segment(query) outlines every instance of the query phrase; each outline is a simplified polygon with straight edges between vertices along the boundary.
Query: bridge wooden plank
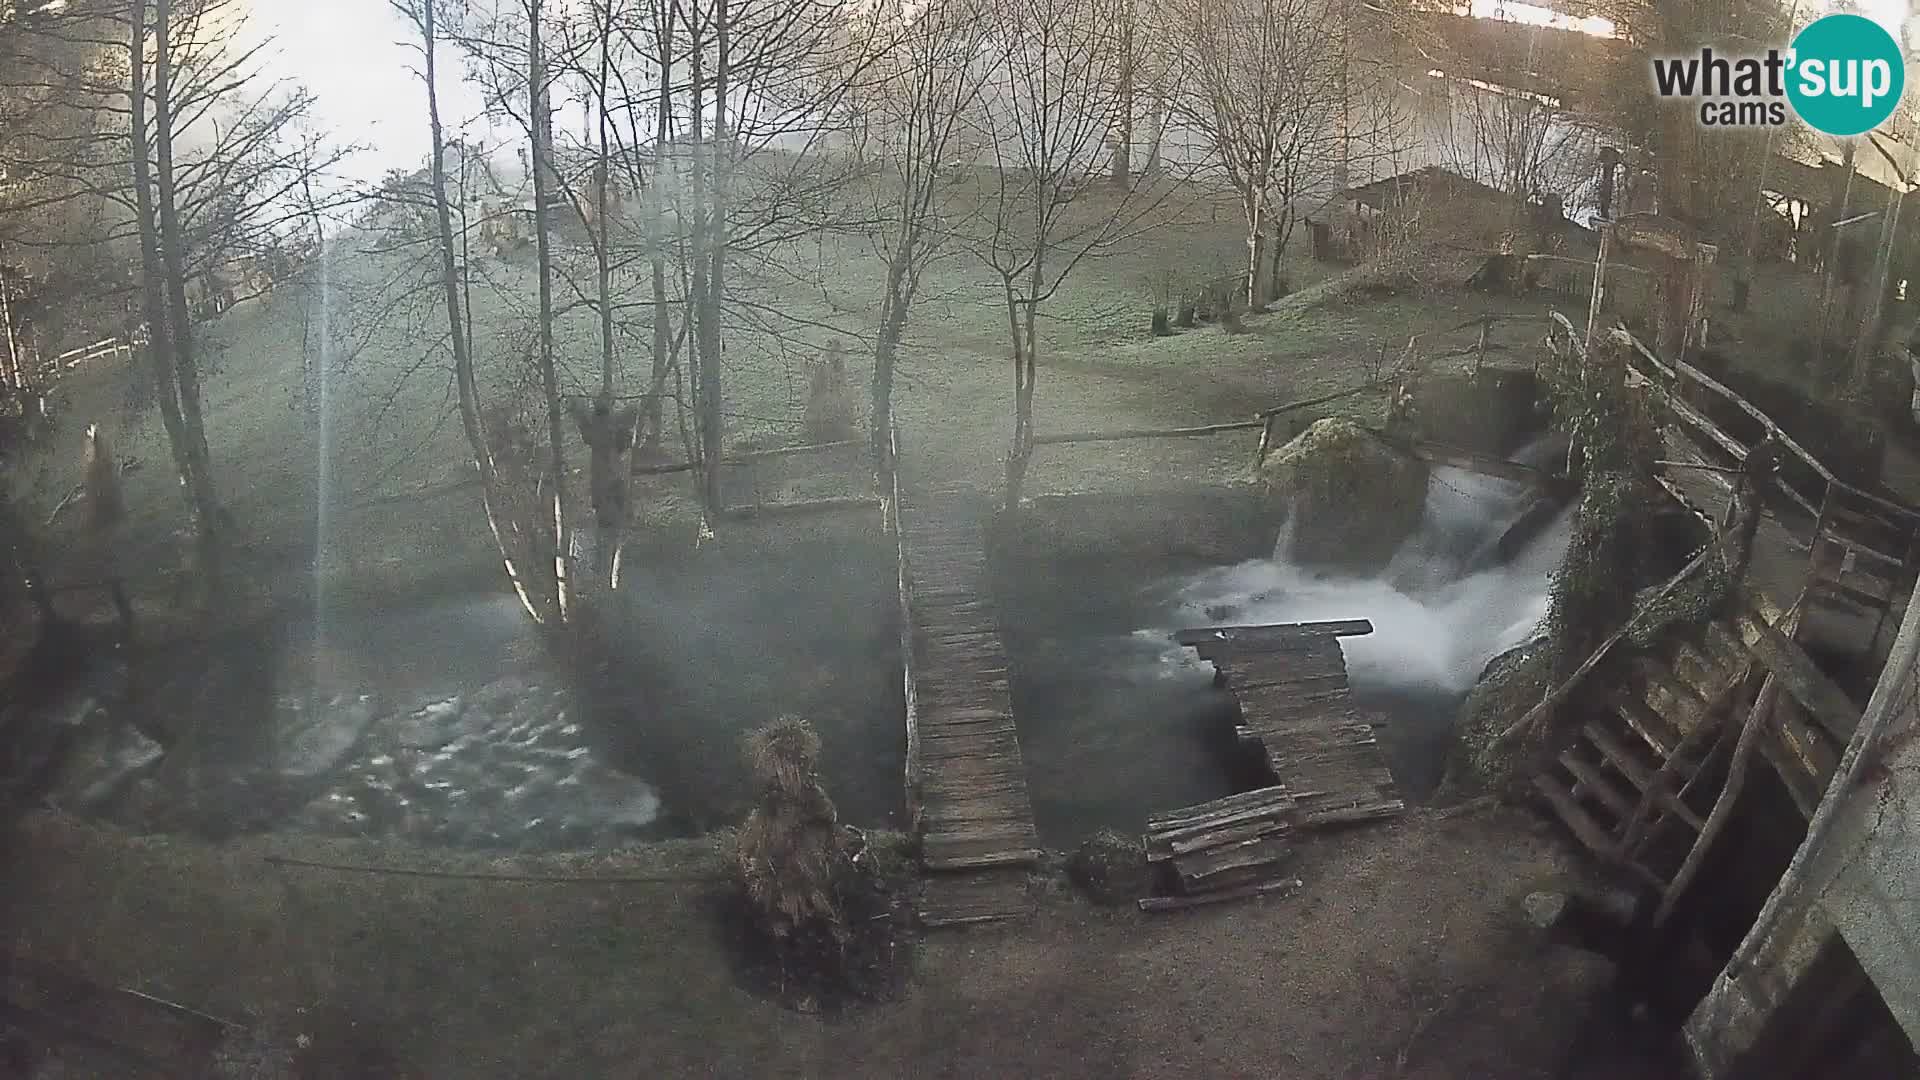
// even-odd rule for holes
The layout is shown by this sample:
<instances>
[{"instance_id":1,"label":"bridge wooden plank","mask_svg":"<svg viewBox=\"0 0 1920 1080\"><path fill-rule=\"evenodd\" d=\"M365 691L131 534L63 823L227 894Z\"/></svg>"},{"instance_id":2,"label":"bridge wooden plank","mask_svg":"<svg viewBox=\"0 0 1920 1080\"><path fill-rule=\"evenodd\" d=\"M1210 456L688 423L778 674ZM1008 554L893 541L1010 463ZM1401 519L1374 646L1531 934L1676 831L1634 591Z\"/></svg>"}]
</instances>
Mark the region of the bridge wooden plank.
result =
<instances>
[{"instance_id":1,"label":"bridge wooden plank","mask_svg":"<svg viewBox=\"0 0 1920 1080\"><path fill-rule=\"evenodd\" d=\"M910 617L916 732L908 773L916 782L922 866L930 873L916 905L924 925L935 928L1023 916L1033 906L1025 887L1025 870L1041 856L1011 702L1010 667L987 581L985 535L977 510L954 497L923 494L919 503L904 501L900 513L904 603Z\"/></svg>"}]
</instances>

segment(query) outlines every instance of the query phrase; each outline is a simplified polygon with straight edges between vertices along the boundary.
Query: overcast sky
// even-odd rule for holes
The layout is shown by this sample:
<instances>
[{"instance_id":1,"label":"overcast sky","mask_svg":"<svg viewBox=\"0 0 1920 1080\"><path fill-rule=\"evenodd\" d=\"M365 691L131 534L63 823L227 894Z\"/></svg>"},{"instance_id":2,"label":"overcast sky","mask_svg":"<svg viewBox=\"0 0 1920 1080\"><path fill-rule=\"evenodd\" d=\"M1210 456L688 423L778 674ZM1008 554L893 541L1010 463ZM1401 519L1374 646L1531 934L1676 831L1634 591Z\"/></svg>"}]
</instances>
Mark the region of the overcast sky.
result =
<instances>
[{"instance_id":1,"label":"overcast sky","mask_svg":"<svg viewBox=\"0 0 1920 1080\"><path fill-rule=\"evenodd\" d=\"M354 178L373 181L392 168L412 169L426 162L429 141L423 85L413 71L419 60L418 52L399 43L412 38L409 25L392 11L386 0L253 0L253 32L273 36L271 71L303 84L316 95L319 123L337 139L370 147L350 164ZM457 122L480 113L481 94L463 79L464 67L452 49L442 46L439 58L442 112L451 136Z\"/></svg>"},{"instance_id":2,"label":"overcast sky","mask_svg":"<svg viewBox=\"0 0 1920 1080\"><path fill-rule=\"evenodd\" d=\"M410 69L418 55L399 42L412 38L408 25L392 11L387 0L253 0L253 31L275 37L273 70L306 86L317 96L318 121L337 138L369 146L350 166L355 179L375 180L391 168L413 169L426 161L428 141L422 85ZM478 90L464 80L464 66L453 50L443 46L439 63L443 113L452 135L458 124L479 115L482 100ZM1473 14L1547 23L1551 15L1544 8L1508 0L1466 0ZM1895 32L1909 9L1909 0L1864 0L1859 7ZM1575 23L1569 27L1605 34L1612 27Z\"/></svg>"}]
</instances>

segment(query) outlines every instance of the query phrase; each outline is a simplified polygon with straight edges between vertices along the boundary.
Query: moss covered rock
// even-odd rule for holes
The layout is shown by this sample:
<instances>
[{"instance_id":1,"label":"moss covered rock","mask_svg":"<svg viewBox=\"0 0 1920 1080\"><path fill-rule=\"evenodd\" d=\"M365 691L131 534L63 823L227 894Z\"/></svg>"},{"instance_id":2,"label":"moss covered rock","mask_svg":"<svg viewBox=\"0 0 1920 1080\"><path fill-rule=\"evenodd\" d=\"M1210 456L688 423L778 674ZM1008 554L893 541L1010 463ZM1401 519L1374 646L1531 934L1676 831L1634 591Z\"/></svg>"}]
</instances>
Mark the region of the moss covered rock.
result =
<instances>
[{"instance_id":1,"label":"moss covered rock","mask_svg":"<svg viewBox=\"0 0 1920 1080\"><path fill-rule=\"evenodd\" d=\"M1302 563L1352 571L1373 571L1384 565L1404 540L1417 529L1424 513L1428 475L1427 463L1385 443L1369 431L1347 420L1321 419L1265 461L1260 474L1275 512L1286 520L1283 533L1289 547L1279 554Z\"/></svg>"},{"instance_id":2,"label":"moss covered rock","mask_svg":"<svg viewBox=\"0 0 1920 1080\"><path fill-rule=\"evenodd\" d=\"M1496 748L1492 741L1544 698L1551 686L1552 648L1546 639L1512 649L1492 659L1460 708L1457 724L1457 740L1447 766L1444 785L1453 795L1486 792L1509 793L1525 781L1526 767L1541 744L1542 727Z\"/></svg>"}]
</instances>

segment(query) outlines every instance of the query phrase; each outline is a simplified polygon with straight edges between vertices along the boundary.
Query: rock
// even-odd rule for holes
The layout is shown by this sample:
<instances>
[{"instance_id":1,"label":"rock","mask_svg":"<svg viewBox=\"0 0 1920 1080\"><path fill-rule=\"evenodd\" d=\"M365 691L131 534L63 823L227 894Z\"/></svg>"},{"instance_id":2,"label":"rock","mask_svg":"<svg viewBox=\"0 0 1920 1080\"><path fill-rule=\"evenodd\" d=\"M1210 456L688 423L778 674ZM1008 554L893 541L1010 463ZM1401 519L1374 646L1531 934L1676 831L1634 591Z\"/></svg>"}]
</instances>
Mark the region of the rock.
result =
<instances>
[{"instance_id":1,"label":"rock","mask_svg":"<svg viewBox=\"0 0 1920 1080\"><path fill-rule=\"evenodd\" d=\"M95 810L110 799L121 787L159 761L165 752L163 747L126 723L103 722L94 725L70 754L49 798L50 803L62 809L85 812Z\"/></svg>"},{"instance_id":2,"label":"rock","mask_svg":"<svg viewBox=\"0 0 1920 1080\"><path fill-rule=\"evenodd\" d=\"M1539 703L1548 691L1552 652L1548 639L1540 639L1501 654L1488 663L1480 679L1462 703L1457 723L1457 738L1446 769L1445 786L1453 792L1504 791L1525 780L1523 773L1539 731L1498 748L1491 746L1492 740Z\"/></svg>"},{"instance_id":3,"label":"rock","mask_svg":"<svg viewBox=\"0 0 1920 1080\"><path fill-rule=\"evenodd\" d=\"M364 694L354 698L339 697L307 707L284 707L280 711L280 737L276 752L276 768L286 776L299 779L314 778L332 770L344 761L359 743L373 716L372 700Z\"/></svg>"},{"instance_id":4,"label":"rock","mask_svg":"<svg viewBox=\"0 0 1920 1080\"><path fill-rule=\"evenodd\" d=\"M1529 894L1524 898L1522 905L1529 922L1541 930L1550 930L1559 922L1568 905L1568 896L1561 892L1538 891Z\"/></svg>"},{"instance_id":5,"label":"rock","mask_svg":"<svg viewBox=\"0 0 1920 1080\"><path fill-rule=\"evenodd\" d=\"M1276 558L1356 572L1375 571L1386 564L1403 541L1418 528L1425 513L1428 470L1426 463L1390 446L1351 421L1324 418L1267 459L1260 472L1272 508L1286 517L1282 533L1285 550L1276 550Z\"/></svg>"}]
</instances>

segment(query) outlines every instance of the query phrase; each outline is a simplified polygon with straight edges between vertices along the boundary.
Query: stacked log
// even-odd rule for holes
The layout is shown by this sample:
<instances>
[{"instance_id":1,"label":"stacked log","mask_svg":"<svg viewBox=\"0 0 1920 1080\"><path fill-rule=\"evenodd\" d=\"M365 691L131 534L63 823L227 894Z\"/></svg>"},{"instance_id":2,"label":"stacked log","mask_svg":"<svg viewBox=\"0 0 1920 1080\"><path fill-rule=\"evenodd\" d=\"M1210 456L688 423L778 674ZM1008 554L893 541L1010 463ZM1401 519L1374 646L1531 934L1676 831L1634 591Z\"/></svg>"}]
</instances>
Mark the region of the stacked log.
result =
<instances>
[{"instance_id":1,"label":"stacked log","mask_svg":"<svg viewBox=\"0 0 1920 1080\"><path fill-rule=\"evenodd\" d=\"M1284 786L1271 786L1150 817L1145 842L1148 862L1166 878L1175 895L1140 899L1142 911L1164 911L1255 895L1291 884L1281 870L1291 851L1290 839L1297 812L1295 797Z\"/></svg>"}]
</instances>

